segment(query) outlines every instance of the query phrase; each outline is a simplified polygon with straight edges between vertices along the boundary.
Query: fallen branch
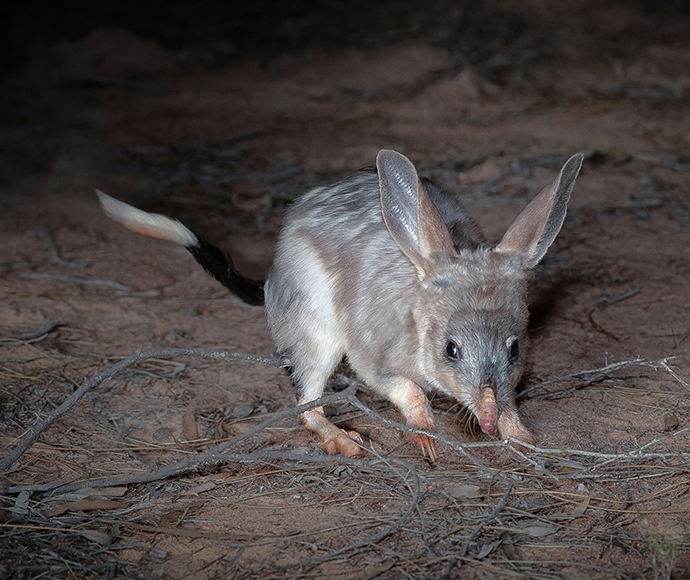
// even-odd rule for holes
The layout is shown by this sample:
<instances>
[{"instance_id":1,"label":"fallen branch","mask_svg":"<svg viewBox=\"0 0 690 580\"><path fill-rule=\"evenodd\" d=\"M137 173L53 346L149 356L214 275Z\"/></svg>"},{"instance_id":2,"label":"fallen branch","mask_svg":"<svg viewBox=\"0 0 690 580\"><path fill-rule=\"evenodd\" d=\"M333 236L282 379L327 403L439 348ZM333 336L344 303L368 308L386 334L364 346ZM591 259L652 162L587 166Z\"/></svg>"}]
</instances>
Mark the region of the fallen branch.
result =
<instances>
[{"instance_id":1,"label":"fallen branch","mask_svg":"<svg viewBox=\"0 0 690 580\"><path fill-rule=\"evenodd\" d=\"M235 438L215 446L205 452L153 471L72 483L59 487L56 491L65 492L88 487L104 487L156 481L200 469L207 469L235 458L245 460L252 455L225 454L227 450L268 427L288 417L296 416L315 407L345 401L382 424L406 432L426 435L461 453L482 471L500 480L507 486L512 485L499 471L485 465L470 453L471 449L492 447L508 450L539 470L545 470L544 466L513 447L508 441L462 442L438 433L408 426L382 416L362 403L354 394L363 385L354 379L340 375L339 379L349 386L344 390L309 403L289 408L274 414L269 418ZM20 458L46 428L65 414L88 392L104 381L114 376L130 366L147 359L167 359L179 356L194 356L204 358L214 358L274 366L287 366L289 361L229 351L183 348L137 352L89 378L56 410L33 426L13 451L0 461L0 469L7 469ZM547 449L521 442L523 446L543 456L575 456L588 459L595 464L581 467L589 472L614 461L633 462L637 463L655 459L688 458L689 454L681 452L669 453L645 452L648 447L659 441L655 441L624 454L604 453L571 449ZM638 359L611 364L601 369L575 372L540 384L542 385L569 377L597 379L610 372L635 364L664 368L683 384L688 384L668 367L666 358L658 361ZM11 493L22 491L41 491L47 489L45 484L40 486L19 486L6 490ZM549 474L556 479L561 479L557 475Z\"/></svg>"},{"instance_id":2,"label":"fallen branch","mask_svg":"<svg viewBox=\"0 0 690 580\"><path fill-rule=\"evenodd\" d=\"M632 366L643 366L652 368L657 371L659 366L668 372L684 386L690 388L689 384L681 379L668 365L668 361L677 357L671 356L655 360L650 360L642 358L631 359L609 364L601 368L580 370L571 372L536 384L531 385L518 394L519 399L529 398L533 397L532 393L538 389L560 382L566 379L573 378L581 379L584 383L577 388L583 388L597 382L599 382L611 376L613 372Z\"/></svg>"},{"instance_id":3,"label":"fallen branch","mask_svg":"<svg viewBox=\"0 0 690 580\"><path fill-rule=\"evenodd\" d=\"M410 503L403 513L398 516L394 522L369 537L356 541L328 554L302 563L302 565L315 566L366 545L377 543L402 527L418 506L420 494L420 478L413 464L398 458L385 458L379 455L373 459L350 458L338 455L307 455L271 450L259 450L249 453L221 454L220 445L213 449L215 457L207 463L217 465L225 463L249 463L259 461L289 461L304 464L336 464L373 469L386 469L398 475L409 489L411 497ZM123 482L119 477L81 483L94 483L99 485L90 487L109 487L101 484L117 482L116 485L135 482L131 481ZM286 410L278 420L304 411L306 407L319 403L315 402ZM78 490L79 483L59 488L55 493L63 493ZM321 405L337 399L338 394L321 399ZM151 528L148 532L170 533L170 530ZM399 469L391 464L399 464L405 471ZM195 533L191 530L184 530L189 535ZM266 421L259 426L265 429ZM155 472L159 474L165 470L164 468ZM174 465L179 467L184 461ZM221 445L231 444L234 442L227 442Z\"/></svg>"},{"instance_id":4,"label":"fallen branch","mask_svg":"<svg viewBox=\"0 0 690 580\"><path fill-rule=\"evenodd\" d=\"M354 541L346 546L323 556L309 560L308 564L313 565L317 565L331 560L337 557L369 544L376 544L400 528L411 516L418 506L420 491L420 479L416 469L412 464L402 459L389 457L385 458L371 450L377 456L377 460L358 460L361 461L367 461L369 466L374 467L382 463L399 476L411 492L412 497L409 507L394 522L382 530L366 538ZM412 478L412 487L408 482L405 474L401 474L400 471L392 467L391 462L397 463L403 466L408 472Z\"/></svg>"},{"instance_id":5,"label":"fallen branch","mask_svg":"<svg viewBox=\"0 0 690 580\"><path fill-rule=\"evenodd\" d=\"M12 452L0 460L0 469L9 469L32 445L45 429L67 413L86 394L101 383L113 377L123 370L141 361L153 358L166 359L182 356L189 356L230 360L279 367L284 365L284 361L277 359L242 353L219 350L207 350L195 348L180 348L176 349L164 349L152 351L138 351L126 358L110 366L84 381L77 390L56 409L44 418L33 425Z\"/></svg>"},{"instance_id":6,"label":"fallen branch","mask_svg":"<svg viewBox=\"0 0 690 580\"><path fill-rule=\"evenodd\" d=\"M38 230L43 234L51 257L51 261L58 264L82 270L87 266L84 262L71 261L63 259L60 255L57 245L50 229L45 225L41 225Z\"/></svg>"},{"instance_id":7,"label":"fallen branch","mask_svg":"<svg viewBox=\"0 0 690 580\"><path fill-rule=\"evenodd\" d=\"M278 455L272 456L267 455L259 457L260 453L273 453L268 451L256 451L256 457L252 454L225 454L227 450L261 431L286 418L298 415L315 407L341 401L344 392L332 395L301 405L289 408L275 414L261 423L228 441L219 444L200 454L192 456L150 472L136 473L93 480L89 480L67 484L54 490L55 493L65 493L85 488L115 487L119 486L157 481L197 470L204 469L208 470L218 465L234 461L249 461L268 458L282 458ZM12 493L11 487L7 492ZM26 485L21 487L26 490Z\"/></svg>"},{"instance_id":8,"label":"fallen branch","mask_svg":"<svg viewBox=\"0 0 690 580\"><path fill-rule=\"evenodd\" d=\"M12 335L7 335L0 337L0 341L10 341L12 340L29 342L41 340L47 336L49 332L58 326L62 323L62 319L58 317L50 320L45 323L39 328L35 330Z\"/></svg>"},{"instance_id":9,"label":"fallen branch","mask_svg":"<svg viewBox=\"0 0 690 580\"><path fill-rule=\"evenodd\" d=\"M64 282L71 282L86 286L104 286L114 288L122 295L130 295L132 291L130 287L121 284L110 280L94 279L81 276L71 275L59 273L23 272L25 273L17 273L16 277L20 279L39 280L56 280Z\"/></svg>"},{"instance_id":10,"label":"fallen branch","mask_svg":"<svg viewBox=\"0 0 690 580\"><path fill-rule=\"evenodd\" d=\"M506 506L514 486L513 482L508 484L505 491L501 499L488 516L486 517L479 523L468 537L459 556L461 562L467 554L471 543L484 527L493 521ZM448 576L455 562L451 561L449 564L449 568L446 573L446 576Z\"/></svg>"},{"instance_id":11,"label":"fallen branch","mask_svg":"<svg viewBox=\"0 0 690 580\"><path fill-rule=\"evenodd\" d=\"M565 455L604 460L606 462L592 466L592 469L611 462L616 461L627 462L640 460L681 458L690 462L690 452L685 452L681 451L662 453L658 452L644 452L645 449L665 439L690 431L690 427L677 431L668 437L655 439L647 444L636 448L626 453L604 453L585 450L550 448L543 448L524 442L519 442L524 446L533 451L542 455L559 457Z\"/></svg>"},{"instance_id":12,"label":"fallen branch","mask_svg":"<svg viewBox=\"0 0 690 580\"><path fill-rule=\"evenodd\" d=\"M618 342L622 341L619 337L610 331L605 328L594 319L594 313L596 310L596 308L589 311L588 318L594 330Z\"/></svg>"}]
</instances>

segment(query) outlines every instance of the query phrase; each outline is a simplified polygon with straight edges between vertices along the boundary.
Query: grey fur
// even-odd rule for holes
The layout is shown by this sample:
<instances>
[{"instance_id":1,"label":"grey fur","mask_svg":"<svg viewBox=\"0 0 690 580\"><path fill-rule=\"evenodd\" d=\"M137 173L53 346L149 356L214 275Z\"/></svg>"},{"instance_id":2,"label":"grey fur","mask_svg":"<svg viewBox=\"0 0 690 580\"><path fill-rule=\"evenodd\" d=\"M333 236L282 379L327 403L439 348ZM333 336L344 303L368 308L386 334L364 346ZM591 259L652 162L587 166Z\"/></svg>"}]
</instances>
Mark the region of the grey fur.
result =
<instances>
[{"instance_id":1,"label":"grey fur","mask_svg":"<svg viewBox=\"0 0 690 580\"><path fill-rule=\"evenodd\" d=\"M278 350L292 361L294 379L301 392L301 403L317 399L338 362L347 354L351 366L372 390L390 399L414 427L434 428L433 414L423 390L439 390L464 404L477 418L484 432L533 443L533 438L521 422L515 404L515 388L524 368L527 326L526 283L532 269L544 255L562 226L570 194L582 163L583 155L571 156L556 179L521 212L496 247L491 247L456 197L442 191L427 179L419 178L413 164L401 154L383 150L377 157L377 168L364 169L331 186L317 188L306 193L287 211L276 249L275 260L264 289L268 326ZM111 218L137 233L183 244L209 272L246 300L261 294L261 285L239 275L222 252L174 220L138 210L98 192L102 206ZM330 453L360 454L358 435L341 433L318 408L302 415L306 426L320 435L324 449ZM433 440L417 435L422 451L435 459Z\"/></svg>"},{"instance_id":2,"label":"grey fur","mask_svg":"<svg viewBox=\"0 0 690 580\"><path fill-rule=\"evenodd\" d=\"M294 378L304 402L318 398L337 363L346 355L354 371L376 392L391 399L406 413L398 392L408 379L426 390L437 389L461 402L480 418L482 391L489 387L495 392L497 413L495 422L489 412L481 427L491 433L495 424L502 437L532 440L517 416L514 390L524 368L527 323L526 284L531 268L538 263L562 226L570 193L582 162L582 154L570 158L557 178L520 214L496 248L490 248L458 199L443 192L426 179L420 181L412 164L403 155L388 150L378 154L378 170L363 170L332 186L316 188L302 196L286 213L273 264L265 289L267 324L279 351L289 356L294 366ZM456 343L462 352L459 360L451 359L445 351L450 340ZM511 345L517 339L520 353L511 360ZM444 239L452 239L450 249Z\"/></svg>"},{"instance_id":3,"label":"grey fur","mask_svg":"<svg viewBox=\"0 0 690 580\"><path fill-rule=\"evenodd\" d=\"M533 267L541 260L561 228L566 214L569 198L584 158L583 154L576 154L569 158L564 165L558 177L533 200L509 228L498 246L496 250L508 252L521 251L526 255L528 266Z\"/></svg>"}]
</instances>

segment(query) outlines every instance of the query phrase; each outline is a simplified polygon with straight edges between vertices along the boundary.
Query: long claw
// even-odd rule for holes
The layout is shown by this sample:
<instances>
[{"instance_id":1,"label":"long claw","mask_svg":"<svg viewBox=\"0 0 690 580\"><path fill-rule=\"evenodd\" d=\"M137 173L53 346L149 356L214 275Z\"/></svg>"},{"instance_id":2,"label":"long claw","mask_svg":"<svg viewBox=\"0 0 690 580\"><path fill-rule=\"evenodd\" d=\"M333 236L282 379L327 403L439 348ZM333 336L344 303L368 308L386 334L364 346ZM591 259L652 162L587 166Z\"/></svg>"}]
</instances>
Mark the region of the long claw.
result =
<instances>
[{"instance_id":1,"label":"long claw","mask_svg":"<svg viewBox=\"0 0 690 580\"><path fill-rule=\"evenodd\" d=\"M435 448L435 441L426 435L418 434L412 434L412 439L417 442L421 449L424 456L428 458L432 463L435 463L437 459L437 456Z\"/></svg>"},{"instance_id":2,"label":"long claw","mask_svg":"<svg viewBox=\"0 0 690 580\"><path fill-rule=\"evenodd\" d=\"M364 441L361 435L361 434L356 431L351 430L349 431L345 431L345 432L349 437L351 439L357 443L358 444L363 446L364 445Z\"/></svg>"}]
</instances>

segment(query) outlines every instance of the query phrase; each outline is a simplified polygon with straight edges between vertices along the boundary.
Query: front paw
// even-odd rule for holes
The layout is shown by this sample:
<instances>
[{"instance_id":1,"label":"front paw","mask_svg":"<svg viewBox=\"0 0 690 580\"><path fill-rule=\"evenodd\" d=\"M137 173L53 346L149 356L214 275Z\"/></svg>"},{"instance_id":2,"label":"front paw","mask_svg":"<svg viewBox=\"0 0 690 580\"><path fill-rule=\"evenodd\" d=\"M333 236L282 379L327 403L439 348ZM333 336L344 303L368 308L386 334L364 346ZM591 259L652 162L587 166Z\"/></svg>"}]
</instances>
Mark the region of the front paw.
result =
<instances>
[{"instance_id":1,"label":"front paw","mask_svg":"<svg viewBox=\"0 0 690 580\"><path fill-rule=\"evenodd\" d=\"M501 438L509 442L514 448L524 453L532 450L527 447L519 443L522 442L531 445L535 445L535 439L522 423L517 411L509 408L504 410L501 414L498 420L498 428ZM514 442L512 439L519 440Z\"/></svg>"}]
</instances>

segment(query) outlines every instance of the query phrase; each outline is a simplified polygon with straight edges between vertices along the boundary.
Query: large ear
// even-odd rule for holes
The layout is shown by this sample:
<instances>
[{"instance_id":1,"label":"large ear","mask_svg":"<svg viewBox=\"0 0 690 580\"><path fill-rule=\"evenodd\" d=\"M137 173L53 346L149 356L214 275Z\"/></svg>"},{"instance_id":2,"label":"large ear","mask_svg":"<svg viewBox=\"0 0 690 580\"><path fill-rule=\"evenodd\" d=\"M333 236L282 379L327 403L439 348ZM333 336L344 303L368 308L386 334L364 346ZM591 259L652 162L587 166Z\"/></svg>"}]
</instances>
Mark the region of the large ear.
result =
<instances>
[{"instance_id":1,"label":"large ear","mask_svg":"<svg viewBox=\"0 0 690 580\"><path fill-rule=\"evenodd\" d=\"M579 152L568 159L561 170L559 176L549 185L540 192L518 216L509 228L495 250L502 253L520 253L524 255L527 267L532 268L540 261L561 229L566 213L570 195L583 162L584 156Z\"/></svg>"},{"instance_id":2,"label":"large ear","mask_svg":"<svg viewBox=\"0 0 690 580\"><path fill-rule=\"evenodd\" d=\"M382 150L378 153L376 163L379 181L382 211L385 224L394 240L402 251L414 264L421 275L427 274L432 254L442 253L457 255L448 229L421 182L413 165L404 155L390 150Z\"/></svg>"}]
</instances>

